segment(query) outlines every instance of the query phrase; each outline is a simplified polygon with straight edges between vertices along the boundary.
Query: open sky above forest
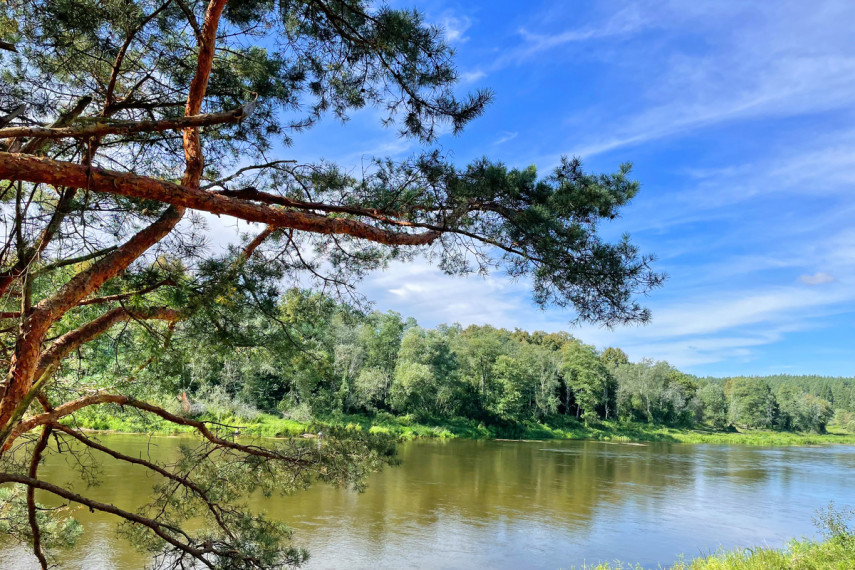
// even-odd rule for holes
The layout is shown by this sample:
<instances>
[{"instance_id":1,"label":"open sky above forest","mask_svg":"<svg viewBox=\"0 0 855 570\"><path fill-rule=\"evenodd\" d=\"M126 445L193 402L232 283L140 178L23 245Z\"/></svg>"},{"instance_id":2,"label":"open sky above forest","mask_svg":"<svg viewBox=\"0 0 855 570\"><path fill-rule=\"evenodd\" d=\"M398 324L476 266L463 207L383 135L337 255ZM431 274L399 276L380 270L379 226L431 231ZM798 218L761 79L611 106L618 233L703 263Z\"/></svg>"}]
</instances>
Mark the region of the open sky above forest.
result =
<instances>
[{"instance_id":1,"label":"open sky above forest","mask_svg":"<svg viewBox=\"0 0 855 570\"><path fill-rule=\"evenodd\" d=\"M657 253L657 268L670 274L667 283L646 300L654 315L650 325L609 330L594 326L568 327L573 313L538 309L531 301L528 285L495 273L489 277L451 278L424 262L395 265L366 279L359 288L381 310L396 310L426 326L454 322L536 330L565 330L600 348L619 345L633 358L665 359L684 370L701 375L792 373L855 375L855 105L855 46L851 34L855 3L849 1L703 2L618 1L584 2L449 1L433 0L416 4L429 21L443 27L456 52L462 92L485 86L495 91L495 102L459 136L441 136L439 146L461 166L483 155L522 168L534 163L543 174L556 165L562 154L579 156L589 171L614 171L621 162L630 161L643 190L619 220L604 229L608 236L628 232L643 251ZM408 157L420 147L379 124L380 111L369 109L352 115L344 126L331 120L295 138L295 146L283 153L299 160L330 159L357 171L370 156ZM413 2L393 1L394 7L413 7Z\"/></svg>"}]
</instances>

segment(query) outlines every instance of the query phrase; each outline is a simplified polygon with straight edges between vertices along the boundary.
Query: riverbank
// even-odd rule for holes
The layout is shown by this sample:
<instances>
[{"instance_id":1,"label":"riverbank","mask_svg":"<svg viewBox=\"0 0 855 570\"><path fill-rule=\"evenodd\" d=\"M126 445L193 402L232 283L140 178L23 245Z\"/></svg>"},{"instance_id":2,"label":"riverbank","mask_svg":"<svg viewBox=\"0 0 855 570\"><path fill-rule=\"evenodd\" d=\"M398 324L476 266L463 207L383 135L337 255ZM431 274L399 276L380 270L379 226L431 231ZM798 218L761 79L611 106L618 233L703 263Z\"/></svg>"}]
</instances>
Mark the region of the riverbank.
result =
<instances>
[{"instance_id":1,"label":"riverbank","mask_svg":"<svg viewBox=\"0 0 855 570\"><path fill-rule=\"evenodd\" d=\"M855 568L855 543L852 536L834 538L823 542L805 541L793 541L781 549L775 549L758 547L719 553L705 557L701 557L688 561L677 561L669 570L847 570ZM641 570L642 566L638 565L615 562L600 564L596 566L584 566L582 570Z\"/></svg>"},{"instance_id":2,"label":"riverbank","mask_svg":"<svg viewBox=\"0 0 855 570\"><path fill-rule=\"evenodd\" d=\"M372 416L352 414L318 418L307 421L299 421L266 414L256 414L251 417L206 414L196 418L231 427L222 428L243 435L263 437L288 437L322 430L324 425L347 426L375 433L383 433L404 439L431 438L444 438L531 440L557 439L620 442L656 442L772 446L785 446L843 444L855 445L855 434L830 429L828 434L817 434L759 430L737 431L720 431L706 428L684 429L637 423L603 422L596 425L586 426L571 419L560 418L551 424L531 422L517 424L491 425L463 418L444 419L440 421L418 421L408 416L396 416L386 413L380 413ZM158 418L132 413L115 411L102 407L75 414L74 423L83 429L128 433L178 434L193 431L192 428L176 425Z\"/></svg>"}]
</instances>

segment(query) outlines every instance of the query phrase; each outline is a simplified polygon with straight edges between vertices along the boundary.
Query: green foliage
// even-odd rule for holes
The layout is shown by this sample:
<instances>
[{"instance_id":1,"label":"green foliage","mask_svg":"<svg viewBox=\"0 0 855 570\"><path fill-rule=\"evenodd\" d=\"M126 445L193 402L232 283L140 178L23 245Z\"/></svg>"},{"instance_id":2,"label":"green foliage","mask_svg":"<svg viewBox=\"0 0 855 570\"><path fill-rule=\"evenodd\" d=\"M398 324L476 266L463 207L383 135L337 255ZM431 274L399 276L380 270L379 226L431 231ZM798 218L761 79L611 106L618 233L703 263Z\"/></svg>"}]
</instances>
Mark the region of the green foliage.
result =
<instances>
[{"instance_id":1,"label":"green foliage","mask_svg":"<svg viewBox=\"0 0 855 570\"><path fill-rule=\"evenodd\" d=\"M443 426L460 418L484 425L488 433L516 436L527 431L526 424L557 427L571 417L595 430L597 424L615 419L632 424L639 422L671 427L733 429L732 424L749 430L772 429L822 433L829 424L845 431L855 431L854 415L842 410L832 416L830 404L795 385L778 387L777 397L761 379L698 380L663 362L630 363L619 349L610 348L602 353L564 333L509 331L488 326L423 328L395 313L361 312L315 292L289 289L280 299L271 298L262 315L253 314L231 297L204 309L220 323L212 328L209 320L192 321L175 332L168 358L144 372L170 396L159 399L177 410L177 396L186 391L191 400L189 414L215 418L238 417L241 425L263 412L306 423L313 418L368 417L388 412ZM99 368L115 365L114 353L83 352L81 361L91 378ZM92 426L111 424L108 417L92 422ZM772 444L786 438L757 437ZM734 441L747 439L743 434L733 434ZM397 427L377 426L400 434ZM584 437L600 437L593 431Z\"/></svg>"},{"instance_id":2,"label":"green foliage","mask_svg":"<svg viewBox=\"0 0 855 570\"><path fill-rule=\"evenodd\" d=\"M560 359L557 352L541 345L525 344L520 347L518 356L534 388L534 404L535 418L541 420L552 416L558 412L560 401L558 396L561 379L560 372Z\"/></svg>"},{"instance_id":3,"label":"green foliage","mask_svg":"<svg viewBox=\"0 0 855 570\"><path fill-rule=\"evenodd\" d=\"M330 115L345 122L353 112L366 108L383 109L383 123L424 144L432 144L448 125L455 133L483 112L493 95L486 89L459 96L457 70L441 29L427 24L420 12L359 0L351 2L264 0L229 2L219 26L217 49L205 98L205 111L233 109L254 98L254 111L236 124L205 127L205 188L248 188L327 206L335 216L342 209L380 229L438 228L457 237L436 241L432 254L444 271L466 275L490 266L500 266L513 276L531 276L536 303L575 308L578 319L612 324L647 320L650 313L636 301L636 296L662 284L664 278L626 237L610 244L598 231L602 221L615 219L639 191L626 163L611 175L586 172L578 159L563 159L557 169L539 175L534 167L513 168L487 158L460 167L427 146L419 155L400 163L380 158L356 177L344 168L320 161L296 167L278 165L251 169L242 176L229 174L249 164L267 164L275 141L291 144L295 135ZM18 52L0 51L0 110L27 105L27 120L48 124L83 97L92 97L76 123L101 123L114 120L171 119L181 116L181 98L195 72L196 40L192 25L202 17L202 3L81 0L0 2L0 35L16 40ZM308 234L277 237L280 248L297 251L268 260L268 283L287 277L294 284L298 275L335 288L350 286L368 271L413 253L363 240ZM137 175L171 179L184 165L180 131L99 136L94 164L133 171ZM68 217L96 225L119 242L163 211L162 204L104 194L75 202ZM194 283L183 282L185 295L225 279L228 258L207 258L192 232L168 248L177 258L192 259ZM79 162L79 145L55 145L51 159ZM55 196L36 201L35 217L49 217ZM316 250L329 272L323 275L309 251ZM234 284L239 297L248 283ZM382 221L386 213L396 220L392 225Z\"/></svg>"},{"instance_id":4,"label":"green foliage","mask_svg":"<svg viewBox=\"0 0 855 570\"><path fill-rule=\"evenodd\" d=\"M36 503L36 517L40 530L42 544L53 557L58 556L57 549L66 549L74 546L83 529L82 525L71 516L73 511L70 507L47 508L43 505ZM24 543L32 543L32 530L29 523L25 491L22 487L0 488L0 533Z\"/></svg>"},{"instance_id":5,"label":"green foliage","mask_svg":"<svg viewBox=\"0 0 855 570\"><path fill-rule=\"evenodd\" d=\"M675 425L691 425L694 419L693 400L697 387L691 379L665 362L656 362L644 361L640 363L632 363L619 366L615 371L619 387L617 400L618 414L620 418Z\"/></svg>"},{"instance_id":6,"label":"green foliage","mask_svg":"<svg viewBox=\"0 0 855 570\"><path fill-rule=\"evenodd\" d=\"M501 388L501 395L497 403L496 410L500 418L516 422L521 422L529 418L527 413L534 398L534 392L532 384L528 381L522 362L503 353L497 359L493 369L496 378Z\"/></svg>"},{"instance_id":7,"label":"green foliage","mask_svg":"<svg viewBox=\"0 0 855 570\"><path fill-rule=\"evenodd\" d=\"M780 413L779 423L785 428L818 433L825 433L827 425L834 415L830 403L809 393L804 393L794 386L784 386L778 390L777 399L779 403Z\"/></svg>"},{"instance_id":8,"label":"green foliage","mask_svg":"<svg viewBox=\"0 0 855 570\"><path fill-rule=\"evenodd\" d=\"M83 345L63 361L46 395L55 405L102 390L161 402L168 413L238 427L242 433L281 437L324 431L323 446L301 439L263 443L284 456L284 462L201 443L168 468L193 476L218 504L223 524L200 498L168 477L143 509L180 537L189 525L194 544L216 544L263 567L302 562L306 554L288 545L288 528L244 513L240 501L247 492L293 492L315 481L361 486L367 472L394 462L387 434L488 437L676 438L666 426L689 425L697 415L694 381L664 363L633 363L617 348L600 355L567 335L449 326L426 331L394 314L366 314L306 290L280 291L281 284L312 282L342 293L369 271L412 255L403 248L333 234L280 230L247 262L236 247L212 257L201 244L199 219L188 214L181 228L107 282L96 294L128 296L73 308L49 330L49 340L89 323L110 308L179 307L192 317L178 326L133 321ZM634 299L664 281L626 236L611 244L599 231L601 222L615 219L640 189L627 163L611 174L587 173L578 159L564 159L551 173L512 167L485 158L460 167L429 147L408 161L376 160L358 176L330 163L269 166L268 151L328 116L344 121L356 110L382 109L384 123L421 143L432 144L447 125L456 133L483 111L492 94L483 90L457 98L457 72L441 30L426 24L421 13L364 0L230 0L221 23L203 112L227 111L255 98L256 110L235 124L204 127L204 190L252 189L273 194L281 205L298 202L325 221L357 221L378 232L437 230L453 239L438 239L430 253L445 272L466 275L498 264L513 277L530 277L537 304L574 308L577 318L612 324L648 320L649 312ZM51 124L67 118L71 126L180 117L199 51L195 32L206 3L139 0L34 0L0 3L0 39L16 43L17 51L0 50L0 109L27 108L21 124ZM72 196L71 187L25 184L6 195L28 205L4 221L19 232L18 241L33 245L49 220L58 220L54 240L31 263L21 264L24 247L4 253L3 266L30 270L22 279L38 304L93 262L67 263L72 255L103 251L124 243L163 212L164 204L102 192L81 191L59 212L60 196ZM121 133L39 148L45 159L111 168L139 176L174 180L186 162L181 131ZM181 423L107 406L85 410L63 420L73 425L122 430L182 431ZM785 407L790 424L823 431L831 408L795 393ZM126 529L138 545L156 554L173 555L159 537L135 527ZM761 402L737 391L739 419L754 423ZM51 530L54 518L42 525L60 544L77 532L72 523ZM3 340L10 355L21 329L10 325ZM833 395L812 394L838 407L852 409ZM21 298L8 296L2 309L17 310ZM82 100L88 102L75 117L65 111ZM312 418L330 418L323 426L307 425ZM615 414L628 422L613 425Z\"/></svg>"},{"instance_id":9,"label":"green foliage","mask_svg":"<svg viewBox=\"0 0 855 570\"><path fill-rule=\"evenodd\" d=\"M396 369L395 376L390 398L390 402L393 408L400 411L411 410L418 414L429 414L433 409L435 403L434 380L430 366L422 363L409 361L401 361Z\"/></svg>"},{"instance_id":10,"label":"green foliage","mask_svg":"<svg viewBox=\"0 0 855 570\"><path fill-rule=\"evenodd\" d=\"M838 541L855 551L855 526L853 526L853 519L855 519L855 509L851 508L845 508L840 509L836 508L832 500L826 507L818 509L813 522L827 540L834 541Z\"/></svg>"},{"instance_id":11,"label":"green foliage","mask_svg":"<svg viewBox=\"0 0 855 570\"><path fill-rule=\"evenodd\" d=\"M855 432L855 414L842 409L835 410L835 413L832 422L833 425L846 431Z\"/></svg>"},{"instance_id":12,"label":"green foliage","mask_svg":"<svg viewBox=\"0 0 855 570\"><path fill-rule=\"evenodd\" d=\"M702 405L703 414L703 420L717 429L724 429L728 424L728 408L727 399L721 384L716 382L708 382L698 391L698 397Z\"/></svg>"},{"instance_id":13,"label":"green foliage","mask_svg":"<svg viewBox=\"0 0 855 570\"><path fill-rule=\"evenodd\" d=\"M559 415L540 421L531 420L486 422L466 417L417 417L413 415L396 415L386 412L371 414L332 414L315 417L306 409L304 414L289 414L289 418L256 412L250 418L229 414L219 415L201 414L197 419L237 427L242 435L275 438L291 437L313 432L313 428L326 431L326 426L337 426L406 439L420 438L515 439L564 439L624 442L668 442L672 443L741 445L774 447L808 445L855 444L855 433L808 434L767 430L720 431L703 428L692 429L651 425L641 422L601 421L594 425L586 426L572 418ZM132 433L145 433L169 435L192 433L192 429L163 421L153 421L137 414L117 408L106 407L102 409L90 409L75 416L75 425L83 428Z\"/></svg>"},{"instance_id":14,"label":"green foliage","mask_svg":"<svg viewBox=\"0 0 855 570\"><path fill-rule=\"evenodd\" d=\"M494 368L499 357L504 351L508 340L507 331L500 331L489 325L480 327L474 325L464 329L458 337L454 349L458 356L462 380L478 395L473 415L477 417L485 417L489 411L496 409L500 388L494 372Z\"/></svg>"},{"instance_id":15,"label":"green foliage","mask_svg":"<svg viewBox=\"0 0 855 570\"><path fill-rule=\"evenodd\" d=\"M512 276L532 275L535 301L540 305L575 306L581 320L595 320L611 324L649 319L649 312L632 300L632 290L658 286L665 277L648 271L649 257L639 256L637 248L624 239L615 244L605 243L596 233L598 219L614 219L619 208L635 196L640 186L628 177L630 165L624 164L614 175L592 175L584 173L579 159L564 159L549 177L538 181L535 168L512 170L484 159L470 166L463 172L446 168L440 173L448 184L460 190L461 197L489 201L505 216L500 224L474 219L470 228L478 233L485 232L495 242L514 244L512 250L524 255L506 252L502 258ZM595 299L591 292L608 290L610 295ZM620 267L620 277L614 270Z\"/></svg>"},{"instance_id":16,"label":"green foliage","mask_svg":"<svg viewBox=\"0 0 855 570\"><path fill-rule=\"evenodd\" d=\"M612 369L616 368L619 366L629 363L629 359L625 352L619 348L613 347L608 347L602 352L601 357L604 363Z\"/></svg>"},{"instance_id":17,"label":"green foliage","mask_svg":"<svg viewBox=\"0 0 855 570\"><path fill-rule=\"evenodd\" d=\"M729 402L730 422L736 425L741 425L751 428L771 428L776 424L779 414L778 404L768 384L760 378L733 378L725 384L724 390Z\"/></svg>"},{"instance_id":18,"label":"green foliage","mask_svg":"<svg viewBox=\"0 0 855 570\"><path fill-rule=\"evenodd\" d=\"M581 416L586 425L602 416L607 419L609 415L609 411L614 409L616 382L611 373L595 351L594 347L571 342L565 344L562 350L562 371L567 391L574 395L577 408L577 417Z\"/></svg>"},{"instance_id":19,"label":"green foliage","mask_svg":"<svg viewBox=\"0 0 855 570\"><path fill-rule=\"evenodd\" d=\"M828 377L805 375L800 376L786 375L769 376L759 377L767 383L776 395L783 389L789 386L796 387L800 391L822 399L832 404L834 409L841 409L855 413L855 378Z\"/></svg>"}]
</instances>

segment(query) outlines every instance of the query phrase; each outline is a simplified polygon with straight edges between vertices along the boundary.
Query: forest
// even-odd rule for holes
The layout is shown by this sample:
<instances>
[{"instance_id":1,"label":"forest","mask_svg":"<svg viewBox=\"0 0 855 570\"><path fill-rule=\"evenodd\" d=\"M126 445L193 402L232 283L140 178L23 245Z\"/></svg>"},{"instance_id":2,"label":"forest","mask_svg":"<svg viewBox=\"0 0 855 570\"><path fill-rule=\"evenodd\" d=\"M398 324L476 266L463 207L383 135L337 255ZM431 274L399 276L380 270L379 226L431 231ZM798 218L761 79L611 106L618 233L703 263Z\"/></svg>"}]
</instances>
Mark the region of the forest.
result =
<instances>
[{"instance_id":1,"label":"forest","mask_svg":"<svg viewBox=\"0 0 855 570\"><path fill-rule=\"evenodd\" d=\"M345 414L387 414L437 422L457 417L505 427L532 421L548 424L571 419L588 425L608 420L687 428L704 427L720 430L755 429L824 433L830 422L850 432L855 426L855 379L808 376L701 378L682 372L667 362L631 361L621 348L611 347L601 351L566 332L549 333L454 324L427 328L395 312L361 311L321 293L291 288L277 304L250 315L241 305L224 302L210 306L204 319L194 319L175 332L161 359L150 367L151 382L142 384L188 415L200 415L212 408L228 408L241 418L264 412L302 421ZM143 342L130 334L93 343L80 351L70 373L79 378L115 377L122 353L121 344Z\"/></svg>"}]
</instances>

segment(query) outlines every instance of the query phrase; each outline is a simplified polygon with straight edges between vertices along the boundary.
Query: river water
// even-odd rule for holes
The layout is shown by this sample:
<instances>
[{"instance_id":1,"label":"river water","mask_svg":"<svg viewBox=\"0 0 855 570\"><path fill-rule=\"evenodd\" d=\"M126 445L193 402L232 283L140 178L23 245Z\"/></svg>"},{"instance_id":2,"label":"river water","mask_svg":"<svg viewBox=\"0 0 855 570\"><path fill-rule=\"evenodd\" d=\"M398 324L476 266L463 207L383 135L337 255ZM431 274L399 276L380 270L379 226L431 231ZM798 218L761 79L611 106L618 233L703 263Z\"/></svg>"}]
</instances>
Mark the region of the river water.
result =
<instances>
[{"instance_id":1,"label":"river water","mask_svg":"<svg viewBox=\"0 0 855 570\"><path fill-rule=\"evenodd\" d=\"M289 497L251 498L253 508L263 509L290 524L295 531L294 544L308 548L312 557L306 568L501 568L568 568L615 559L642 564L645 568L671 564L682 554L688 558L726 548L760 545L780 546L793 537L818 536L812 521L815 510L833 501L839 506L855 504L855 447L756 448L732 446L664 444L620 444L596 442L454 441L413 441L400 446L402 465L373 475L364 494L322 486ZM63 555L64 568L85 569L142 568L147 560L116 536L113 518L82 511L79 517L86 531L74 550ZM132 509L145 500L154 480L138 467L107 462L101 486L88 491L95 499ZM182 439L113 435L101 439L125 454L167 457ZM0 568L35 569L35 560L25 549L6 544L0 553ZM57 483L69 482L69 467L60 459L51 459L39 475Z\"/></svg>"}]
</instances>

